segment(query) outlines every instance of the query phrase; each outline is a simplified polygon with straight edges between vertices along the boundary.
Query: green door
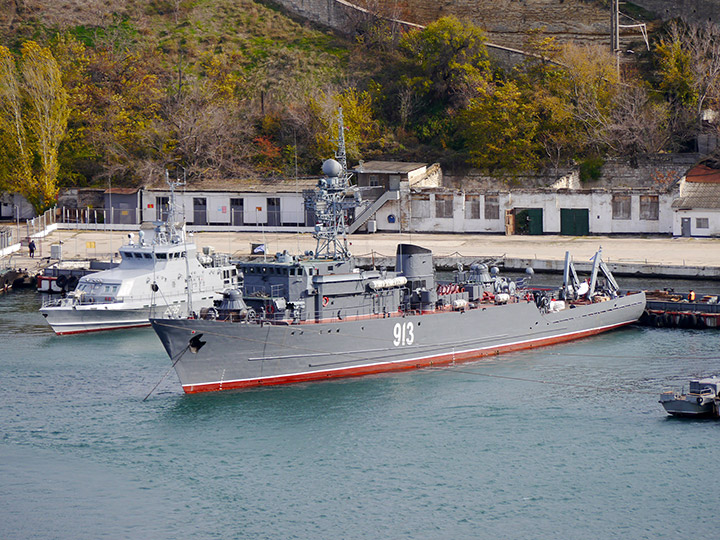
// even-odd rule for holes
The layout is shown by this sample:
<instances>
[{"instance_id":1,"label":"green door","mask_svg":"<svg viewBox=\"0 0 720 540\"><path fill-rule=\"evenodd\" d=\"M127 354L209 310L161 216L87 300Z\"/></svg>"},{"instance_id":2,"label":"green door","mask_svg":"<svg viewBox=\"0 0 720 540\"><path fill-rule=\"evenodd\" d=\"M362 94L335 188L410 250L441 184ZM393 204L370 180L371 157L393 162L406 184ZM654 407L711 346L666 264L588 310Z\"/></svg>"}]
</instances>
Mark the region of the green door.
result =
<instances>
[{"instance_id":1,"label":"green door","mask_svg":"<svg viewBox=\"0 0 720 540\"><path fill-rule=\"evenodd\" d=\"M516 212L515 226L516 224L516 234L537 235L543 235L543 212L542 208L528 208L526 209L518 209Z\"/></svg>"},{"instance_id":2,"label":"green door","mask_svg":"<svg viewBox=\"0 0 720 540\"><path fill-rule=\"evenodd\" d=\"M561 209L561 235L582 236L589 234L589 209Z\"/></svg>"}]
</instances>

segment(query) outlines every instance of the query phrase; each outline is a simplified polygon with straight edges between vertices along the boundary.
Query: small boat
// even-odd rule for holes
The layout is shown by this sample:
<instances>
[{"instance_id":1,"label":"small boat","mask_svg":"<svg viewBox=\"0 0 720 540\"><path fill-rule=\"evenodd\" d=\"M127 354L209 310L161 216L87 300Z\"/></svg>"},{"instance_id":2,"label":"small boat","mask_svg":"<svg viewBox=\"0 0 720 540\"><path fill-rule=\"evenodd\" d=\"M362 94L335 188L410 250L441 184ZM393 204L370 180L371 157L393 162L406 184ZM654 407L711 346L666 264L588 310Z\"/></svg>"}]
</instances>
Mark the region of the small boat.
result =
<instances>
[{"instance_id":1,"label":"small boat","mask_svg":"<svg viewBox=\"0 0 720 540\"><path fill-rule=\"evenodd\" d=\"M119 263L97 261L92 259L92 261L68 262L58 263L44 269L36 278L36 288L38 292L49 294L60 294L73 291L77 286L81 277L116 267Z\"/></svg>"},{"instance_id":2,"label":"small boat","mask_svg":"<svg viewBox=\"0 0 720 540\"><path fill-rule=\"evenodd\" d=\"M711 377L690 380L689 391L686 395L684 391L678 392L671 390L665 391L661 394L659 403L662 404L666 411L671 415L684 417L701 417L718 416L718 390L720 387L720 377L715 376Z\"/></svg>"}]
</instances>

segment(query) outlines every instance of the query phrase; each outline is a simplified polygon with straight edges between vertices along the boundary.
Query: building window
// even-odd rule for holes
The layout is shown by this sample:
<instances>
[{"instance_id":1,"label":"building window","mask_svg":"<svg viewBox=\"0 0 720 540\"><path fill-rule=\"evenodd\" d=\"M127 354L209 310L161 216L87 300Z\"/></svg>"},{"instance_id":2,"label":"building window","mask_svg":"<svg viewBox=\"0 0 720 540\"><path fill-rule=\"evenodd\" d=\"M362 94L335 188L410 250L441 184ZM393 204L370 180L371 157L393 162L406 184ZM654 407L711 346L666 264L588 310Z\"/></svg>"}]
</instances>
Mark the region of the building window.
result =
<instances>
[{"instance_id":1,"label":"building window","mask_svg":"<svg viewBox=\"0 0 720 540\"><path fill-rule=\"evenodd\" d=\"M371 174L373 175L369 175L369 186L374 187L379 187L380 185L380 181L378 175Z\"/></svg>"},{"instance_id":2,"label":"building window","mask_svg":"<svg viewBox=\"0 0 720 540\"><path fill-rule=\"evenodd\" d=\"M480 204L480 196L476 195L466 195L465 202L465 219L481 219Z\"/></svg>"},{"instance_id":3,"label":"building window","mask_svg":"<svg viewBox=\"0 0 720 540\"><path fill-rule=\"evenodd\" d=\"M430 217L430 198L428 194L414 193L411 197L411 217L421 219Z\"/></svg>"},{"instance_id":4,"label":"building window","mask_svg":"<svg viewBox=\"0 0 720 540\"><path fill-rule=\"evenodd\" d=\"M709 218L696 218L696 222L695 224L696 228L701 229L708 229L709 227Z\"/></svg>"},{"instance_id":5,"label":"building window","mask_svg":"<svg viewBox=\"0 0 720 540\"><path fill-rule=\"evenodd\" d=\"M156 219L159 221L167 221L168 217L169 209L169 197L156 197L155 201L156 213Z\"/></svg>"},{"instance_id":6,"label":"building window","mask_svg":"<svg viewBox=\"0 0 720 540\"><path fill-rule=\"evenodd\" d=\"M650 195L648 196L640 196L640 220L659 220L659 197L656 195Z\"/></svg>"},{"instance_id":7,"label":"building window","mask_svg":"<svg viewBox=\"0 0 720 540\"><path fill-rule=\"evenodd\" d=\"M500 219L499 204L499 195L485 195L484 200L484 215L486 220L496 220Z\"/></svg>"},{"instance_id":8,"label":"building window","mask_svg":"<svg viewBox=\"0 0 720 540\"><path fill-rule=\"evenodd\" d=\"M453 218L453 195L435 195L435 218Z\"/></svg>"},{"instance_id":9,"label":"building window","mask_svg":"<svg viewBox=\"0 0 720 540\"><path fill-rule=\"evenodd\" d=\"M631 195L616 195L618 194L612 196L612 219L617 220L627 220L631 219Z\"/></svg>"}]
</instances>

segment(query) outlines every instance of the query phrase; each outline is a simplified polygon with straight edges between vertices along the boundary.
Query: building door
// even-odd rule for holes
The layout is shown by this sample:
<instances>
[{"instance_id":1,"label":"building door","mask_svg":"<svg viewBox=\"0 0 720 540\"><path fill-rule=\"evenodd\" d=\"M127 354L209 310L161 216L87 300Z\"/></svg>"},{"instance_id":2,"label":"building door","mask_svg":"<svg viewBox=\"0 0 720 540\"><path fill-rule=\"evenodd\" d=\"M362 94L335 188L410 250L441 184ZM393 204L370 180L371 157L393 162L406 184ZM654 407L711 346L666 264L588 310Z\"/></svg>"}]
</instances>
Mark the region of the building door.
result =
<instances>
[{"instance_id":1,"label":"building door","mask_svg":"<svg viewBox=\"0 0 720 540\"><path fill-rule=\"evenodd\" d=\"M314 208L306 198L305 202L304 207L305 226L310 227L314 227L317 222L317 218L315 213Z\"/></svg>"},{"instance_id":2,"label":"building door","mask_svg":"<svg viewBox=\"0 0 720 540\"><path fill-rule=\"evenodd\" d=\"M682 219L681 217L681 234L682 236L687 237L691 236L691 218L687 218L683 217Z\"/></svg>"},{"instance_id":3,"label":"building door","mask_svg":"<svg viewBox=\"0 0 720 540\"><path fill-rule=\"evenodd\" d=\"M519 209L516 211L515 228L516 234L533 235L543 235L543 212L542 208L528 208L526 209Z\"/></svg>"},{"instance_id":4,"label":"building door","mask_svg":"<svg viewBox=\"0 0 720 540\"><path fill-rule=\"evenodd\" d=\"M582 236L589 234L589 209L561 209L561 235Z\"/></svg>"},{"instance_id":5,"label":"building door","mask_svg":"<svg viewBox=\"0 0 720 540\"><path fill-rule=\"evenodd\" d=\"M280 198L267 198L267 226L281 226L281 219Z\"/></svg>"},{"instance_id":6,"label":"building door","mask_svg":"<svg viewBox=\"0 0 720 540\"><path fill-rule=\"evenodd\" d=\"M231 218L231 222L233 226L242 226L244 223L244 199L240 198L230 198Z\"/></svg>"},{"instance_id":7,"label":"building door","mask_svg":"<svg viewBox=\"0 0 720 540\"><path fill-rule=\"evenodd\" d=\"M207 225L207 198L193 198L193 225Z\"/></svg>"}]
</instances>

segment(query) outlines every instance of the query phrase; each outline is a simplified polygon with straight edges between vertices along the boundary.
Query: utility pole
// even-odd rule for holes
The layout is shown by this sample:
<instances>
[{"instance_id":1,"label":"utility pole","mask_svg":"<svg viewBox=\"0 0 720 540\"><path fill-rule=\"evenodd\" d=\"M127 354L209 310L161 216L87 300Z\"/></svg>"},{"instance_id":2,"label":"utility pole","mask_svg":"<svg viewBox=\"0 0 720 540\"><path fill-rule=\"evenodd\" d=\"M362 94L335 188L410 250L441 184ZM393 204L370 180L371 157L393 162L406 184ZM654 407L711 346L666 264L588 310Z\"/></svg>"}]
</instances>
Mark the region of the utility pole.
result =
<instances>
[{"instance_id":1,"label":"utility pole","mask_svg":"<svg viewBox=\"0 0 720 540\"><path fill-rule=\"evenodd\" d=\"M620 12L619 8L620 0L611 0L611 51L615 58L617 76L620 81L620 57L621 53L620 44L620 28L631 29L637 29L643 37L648 51L650 50L646 24L640 22L625 14L623 14L624 19L629 19L634 24L620 24ZM630 53L633 51L627 51Z\"/></svg>"},{"instance_id":2,"label":"utility pole","mask_svg":"<svg viewBox=\"0 0 720 540\"><path fill-rule=\"evenodd\" d=\"M611 0L611 51L615 58L616 68L618 79L620 78L620 59L619 20L619 0Z\"/></svg>"}]
</instances>

